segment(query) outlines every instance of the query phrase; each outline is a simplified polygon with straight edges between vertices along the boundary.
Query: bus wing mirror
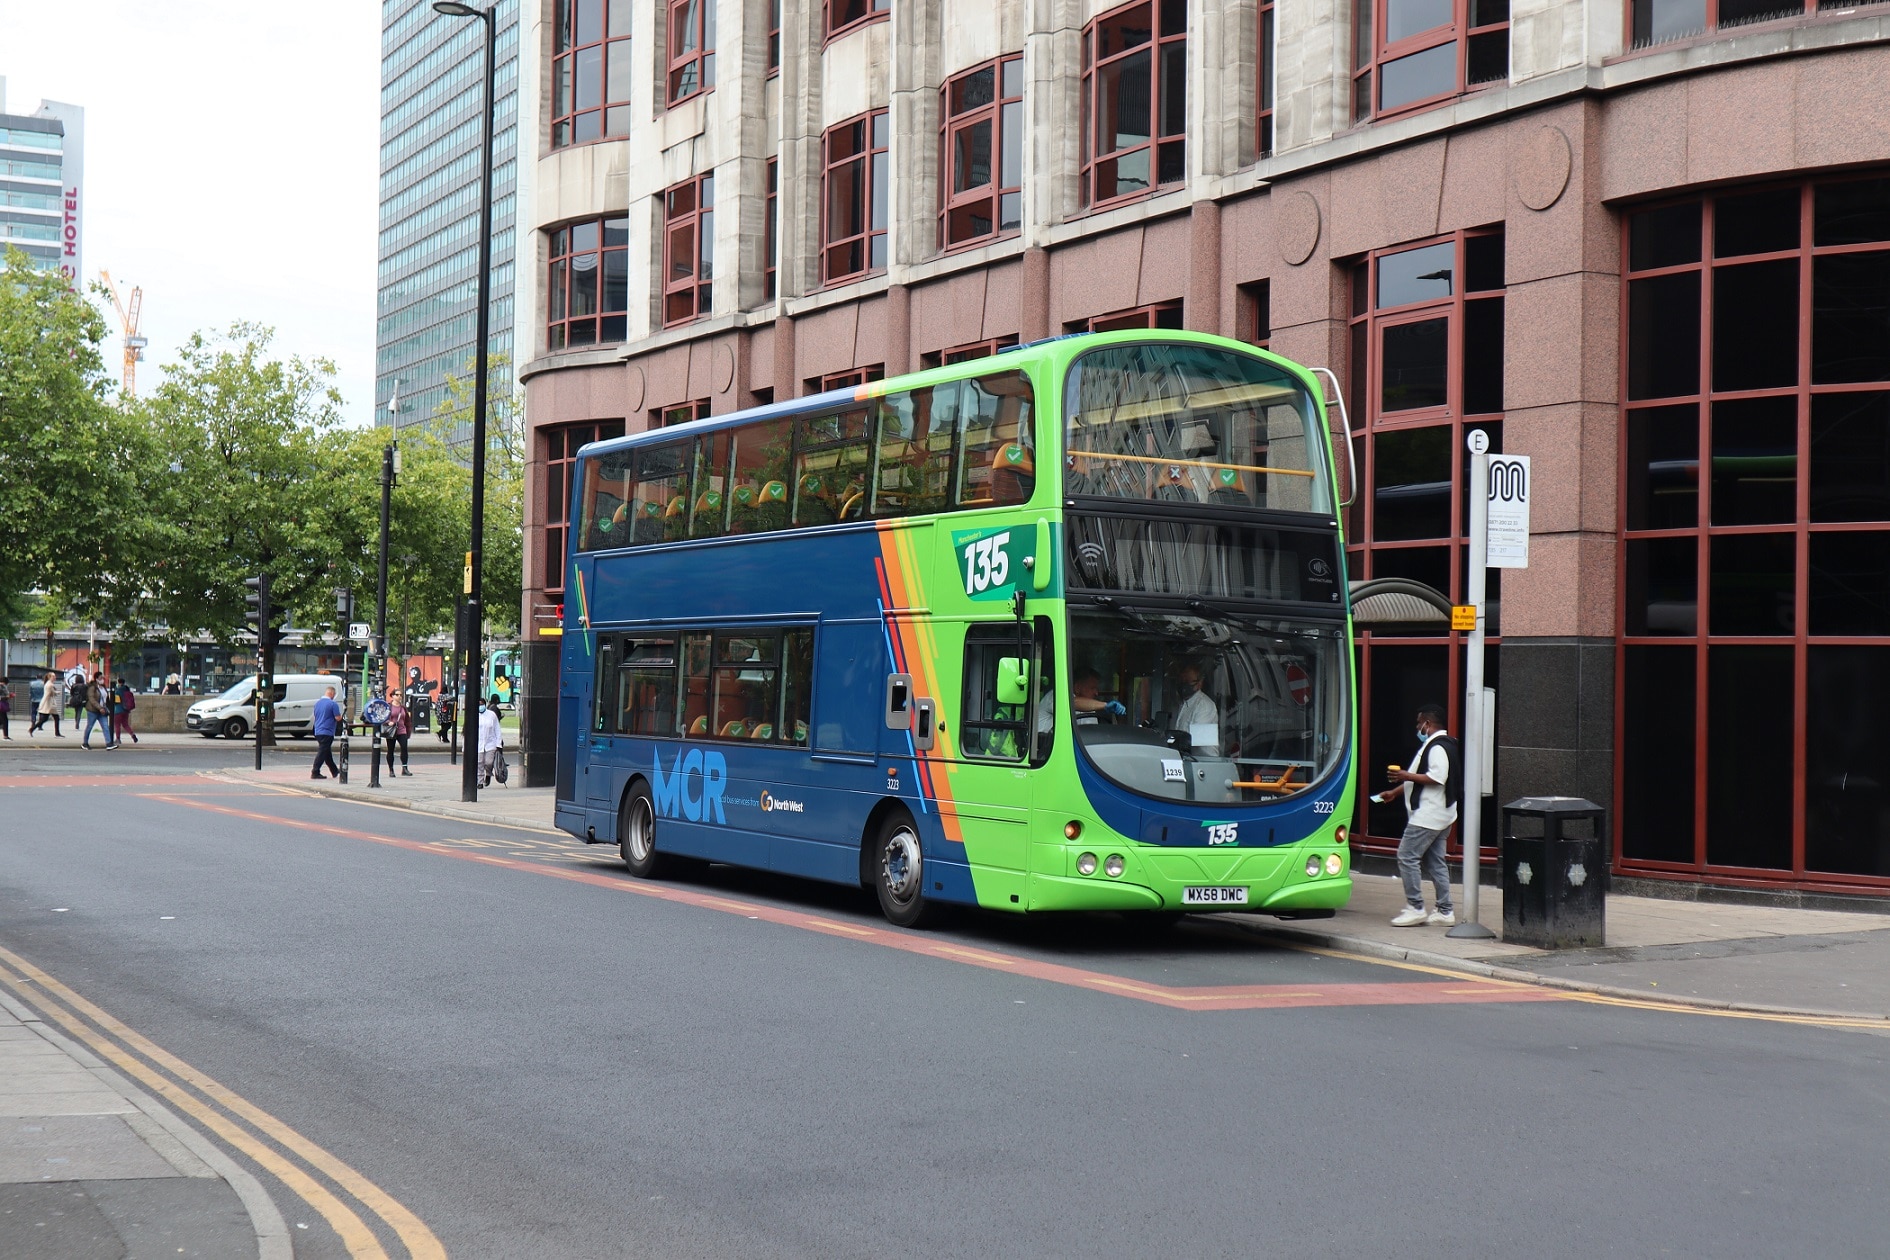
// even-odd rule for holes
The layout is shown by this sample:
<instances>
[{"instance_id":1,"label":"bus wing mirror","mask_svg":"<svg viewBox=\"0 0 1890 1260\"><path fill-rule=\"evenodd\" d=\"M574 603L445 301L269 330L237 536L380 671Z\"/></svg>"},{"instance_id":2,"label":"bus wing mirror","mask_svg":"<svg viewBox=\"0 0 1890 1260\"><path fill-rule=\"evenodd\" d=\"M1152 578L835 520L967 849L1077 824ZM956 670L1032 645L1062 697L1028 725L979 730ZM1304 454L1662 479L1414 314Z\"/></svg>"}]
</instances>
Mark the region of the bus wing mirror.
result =
<instances>
[{"instance_id":1,"label":"bus wing mirror","mask_svg":"<svg viewBox=\"0 0 1890 1260\"><path fill-rule=\"evenodd\" d=\"M1028 702L1029 671L1027 662L1022 657L1002 657L997 662L996 702L1005 705L1020 705Z\"/></svg>"}]
</instances>

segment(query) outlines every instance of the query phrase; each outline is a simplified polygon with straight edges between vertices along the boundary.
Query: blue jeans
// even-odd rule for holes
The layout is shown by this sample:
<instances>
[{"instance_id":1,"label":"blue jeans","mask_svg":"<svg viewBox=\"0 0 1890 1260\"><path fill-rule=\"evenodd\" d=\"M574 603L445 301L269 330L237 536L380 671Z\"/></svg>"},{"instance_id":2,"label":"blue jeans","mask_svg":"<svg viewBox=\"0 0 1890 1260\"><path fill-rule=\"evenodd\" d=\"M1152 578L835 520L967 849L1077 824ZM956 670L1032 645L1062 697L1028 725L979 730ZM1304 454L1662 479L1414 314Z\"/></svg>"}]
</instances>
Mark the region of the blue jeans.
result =
<instances>
[{"instance_id":1,"label":"blue jeans","mask_svg":"<svg viewBox=\"0 0 1890 1260\"><path fill-rule=\"evenodd\" d=\"M106 745L110 747L115 741L108 715L93 713L87 710L85 725L81 742L89 746L91 733L96 728L100 728L104 731Z\"/></svg>"},{"instance_id":2,"label":"blue jeans","mask_svg":"<svg viewBox=\"0 0 1890 1260\"><path fill-rule=\"evenodd\" d=\"M1435 891L1435 911L1442 913L1453 913L1449 873L1445 855L1448 830L1430 830L1408 823L1399 845L1397 859L1407 905L1422 910L1424 905L1422 886L1424 875L1431 879Z\"/></svg>"}]
</instances>

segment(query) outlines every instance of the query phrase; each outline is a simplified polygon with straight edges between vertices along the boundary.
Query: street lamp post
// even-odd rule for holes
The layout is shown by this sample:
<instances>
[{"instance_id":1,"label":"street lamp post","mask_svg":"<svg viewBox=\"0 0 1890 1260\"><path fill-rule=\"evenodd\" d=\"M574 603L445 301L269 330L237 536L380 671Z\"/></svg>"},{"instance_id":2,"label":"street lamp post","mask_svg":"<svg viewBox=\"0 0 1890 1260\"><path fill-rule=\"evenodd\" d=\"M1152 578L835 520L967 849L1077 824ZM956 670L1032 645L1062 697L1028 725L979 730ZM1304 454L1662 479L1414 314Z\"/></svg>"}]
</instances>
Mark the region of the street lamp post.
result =
<instances>
[{"instance_id":1,"label":"street lamp post","mask_svg":"<svg viewBox=\"0 0 1890 1260\"><path fill-rule=\"evenodd\" d=\"M463 646L465 682L461 690L461 723L467 752L462 765L462 802L476 801L478 788L477 726L467 702L476 694L479 669L482 590L484 487L487 432L487 390L491 253L491 178L495 105L496 17L492 8L481 10L457 0L434 0L434 10L447 16L481 19L485 28L485 80L480 177L480 212L473 417L473 444L470 537Z\"/></svg>"},{"instance_id":2,"label":"street lamp post","mask_svg":"<svg viewBox=\"0 0 1890 1260\"><path fill-rule=\"evenodd\" d=\"M397 443L390 442L384 447L381 480L381 501L377 617L372 651L375 657L374 676L377 687L383 699L388 688L386 627L391 493L400 471L400 457ZM382 734L380 724L373 725L371 749L373 758L369 787L379 787Z\"/></svg>"}]
</instances>

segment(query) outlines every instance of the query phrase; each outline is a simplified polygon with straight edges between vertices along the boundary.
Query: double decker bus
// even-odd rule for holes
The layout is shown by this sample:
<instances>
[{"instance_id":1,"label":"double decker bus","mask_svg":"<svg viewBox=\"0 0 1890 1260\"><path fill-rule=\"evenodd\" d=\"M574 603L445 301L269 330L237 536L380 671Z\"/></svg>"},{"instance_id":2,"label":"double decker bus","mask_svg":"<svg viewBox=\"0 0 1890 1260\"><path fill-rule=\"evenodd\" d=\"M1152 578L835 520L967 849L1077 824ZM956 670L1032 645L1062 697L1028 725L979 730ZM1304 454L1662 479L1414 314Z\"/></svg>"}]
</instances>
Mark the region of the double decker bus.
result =
<instances>
[{"instance_id":1,"label":"double decker bus","mask_svg":"<svg viewBox=\"0 0 1890 1260\"><path fill-rule=\"evenodd\" d=\"M1353 814L1355 723L1347 587L1323 395L1306 369L1238 342L1189 333L1134 331L1052 338L970 362L589 445L577 456L560 684L555 810L559 827L592 843L615 843L635 876L717 861L873 889L892 923L915 927L951 903L1007 911L1331 913L1351 892L1345 821Z\"/></svg>"}]
</instances>

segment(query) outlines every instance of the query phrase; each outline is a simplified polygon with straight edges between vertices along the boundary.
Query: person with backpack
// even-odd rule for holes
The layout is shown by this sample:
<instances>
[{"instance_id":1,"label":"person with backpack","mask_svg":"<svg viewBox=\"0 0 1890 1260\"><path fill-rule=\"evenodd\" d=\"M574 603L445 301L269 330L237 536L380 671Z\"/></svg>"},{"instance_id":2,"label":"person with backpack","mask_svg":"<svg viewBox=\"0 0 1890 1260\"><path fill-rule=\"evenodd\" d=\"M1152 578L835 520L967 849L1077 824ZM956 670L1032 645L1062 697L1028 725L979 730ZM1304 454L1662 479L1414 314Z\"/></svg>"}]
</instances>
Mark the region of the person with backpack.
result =
<instances>
[{"instance_id":1,"label":"person with backpack","mask_svg":"<svg viewBox=\"0 0 1890 1260\"><path fill-rule=\"evenodd\" d=\"M117 682L116 698L113 714L118 739L122 742L124 736L129 736L134 744L141 742L132 725L131 715L136 706L135 694L128 680L122 678Z\"/></svg>"},{"instance_id":2,"label":"person with backpack","mask_svg":"<svg viewBox=\"0 0 1890 1260\"><path fill-rule=\"evenodd\" d=\"M1447 926L1456 924L1445 852L1448 833L1456 822L1463 787L1461 745L1445 731L1445 712L1441 705L1425 704L1416 711L1416 733L1421 747L1410 769L1390 768L1389 777L1398 785L1374 797L1387 803L1402 790L1408 817L1398 850L1398 863L1407 905L1390 922L1395 928L1425 924ZM1426 913L1422 885L1427 875L1435 890L1435 908ZM1465 878L1477 877L1473 870Z\"/></svg>"}]
</instances>

